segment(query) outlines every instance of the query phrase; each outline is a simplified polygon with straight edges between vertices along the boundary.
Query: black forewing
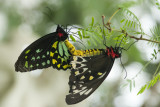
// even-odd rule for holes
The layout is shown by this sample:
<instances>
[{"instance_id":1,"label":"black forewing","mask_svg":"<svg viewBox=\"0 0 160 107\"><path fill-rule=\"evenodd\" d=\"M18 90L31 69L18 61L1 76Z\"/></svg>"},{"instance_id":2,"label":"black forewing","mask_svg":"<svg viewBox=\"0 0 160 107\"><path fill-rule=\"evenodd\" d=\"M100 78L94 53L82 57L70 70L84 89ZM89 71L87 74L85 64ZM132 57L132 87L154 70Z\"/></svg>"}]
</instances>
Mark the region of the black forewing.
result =
<instances>
[{"instance_id":1,"label":"black forewing","mask_svg":"<svg viewBox=\"0 0 160 107\"><path fill-rule=\"evenodd\" d=\"M113 65L114 61L115 60L106 55L96 55L98 56L87 57L83 57L73 56L72 60L71 61L72 66L71 73L69 80L69 84L70 88L69 94L66 97L66 103L69 104L75 104L85 99L90 95L98 88L108 75Z\"/></svg>"},{"instance_id":2,"label":"black forewing","mask_svg":"<svg viewBox=\"0 0 160 107\"><path fill-rule=\"evenodd\" d=\"M51 60L50 55L51 45L58 40L58 37L56 36L56 32L52 33L51 33L44 36L34 42L30 45L22 52L17 61L15 64L15 70L17 71L24 72L33 70L38 69L46 68L50 66L51 66Z\"/></svg>"}]
</instances>

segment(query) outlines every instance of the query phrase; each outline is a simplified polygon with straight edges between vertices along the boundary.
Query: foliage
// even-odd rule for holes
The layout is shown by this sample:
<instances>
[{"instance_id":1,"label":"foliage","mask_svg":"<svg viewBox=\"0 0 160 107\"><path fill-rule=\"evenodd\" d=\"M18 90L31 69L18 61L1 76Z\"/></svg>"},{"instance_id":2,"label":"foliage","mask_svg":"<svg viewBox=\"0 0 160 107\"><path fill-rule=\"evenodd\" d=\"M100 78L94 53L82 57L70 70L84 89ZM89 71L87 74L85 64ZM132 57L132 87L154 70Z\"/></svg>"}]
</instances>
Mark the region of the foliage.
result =
<instances>
[{"instance_id":1,"label":"foliage","mask_svg":"<svg viewBox=\"0 0 160 107\"><path fill-rule=\"evenodd\" d=\"M159 10L160 8L160 4L158 0L155 0L155 3L158 8Z\"/></svg>"},{"instance_id":2,"label":"foliage","mask_svg":"<svg viewBox=\"0 0 160 107\"><path fill-rule=\"evenodd\" d=\"M149 89L155 85L159 80L160 82L160 73L156 74L152 79L153 80L151 80L146 84L143 86L142 87L138 93L137 95L142 94L145 90L146 88ZM158 67L159 69L159 66Z\"/></svg>"}]
</instances>

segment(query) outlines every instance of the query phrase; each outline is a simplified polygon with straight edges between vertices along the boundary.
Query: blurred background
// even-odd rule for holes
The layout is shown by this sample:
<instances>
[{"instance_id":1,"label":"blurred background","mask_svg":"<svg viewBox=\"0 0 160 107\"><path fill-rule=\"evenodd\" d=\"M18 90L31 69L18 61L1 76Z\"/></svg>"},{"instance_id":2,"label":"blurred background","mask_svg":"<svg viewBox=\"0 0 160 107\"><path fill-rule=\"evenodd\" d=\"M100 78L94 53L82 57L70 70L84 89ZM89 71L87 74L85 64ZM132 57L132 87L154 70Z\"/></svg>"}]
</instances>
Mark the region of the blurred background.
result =
<instances>
[{"instance_id":1,"label":"blurred background","mask_svg":"<svg viewBox=\"0 0 160 107\"><path fill-rule=\"evenodd\" d=\"M101 23L101 16L105 15L107 20L117 9L121 5L128 7L133 13L137 15L141 23L145 33L150 34L150 29L156 25L160 23L160 11L156 6L154 1L148 0L84 0L86 1L78 0L9 0L1 0L0 3L0 86L0 107L68 107L68 106L65 102L65 97L69 90L68 82L69 76L70 71L58 71L52 68L51 67L43 70L36 70L32 72L23 73L15 72L14 65L20 54L24 48L37 39L44 35L55 31L57 24L67 25L66 24L72 25L87 26L91 22L91 18L94 17L97 22ZM122 65L119 59L116 60L110 74L100 87L88 98L82 102L69 106L72 107L160 107L160 82L157 82L157 84L149 90L145 91L143 94L137 95L138 92L143 85L152 78L158 64L159 64L160 58L151 62L144 71L139 74L135 79L135 88L133 88L131 92L129 86L123 86L127 83L127 79L133 78L143 67L150 59L152 55L153 50L158 48L150 45L145 41L139 41L126 52L122 53L122 63L124 63L125 68L127 71L127 77L125 78L126 73L122 71ZM77 46L77 42L73 45Z\"/></svg>"}]
</instances>

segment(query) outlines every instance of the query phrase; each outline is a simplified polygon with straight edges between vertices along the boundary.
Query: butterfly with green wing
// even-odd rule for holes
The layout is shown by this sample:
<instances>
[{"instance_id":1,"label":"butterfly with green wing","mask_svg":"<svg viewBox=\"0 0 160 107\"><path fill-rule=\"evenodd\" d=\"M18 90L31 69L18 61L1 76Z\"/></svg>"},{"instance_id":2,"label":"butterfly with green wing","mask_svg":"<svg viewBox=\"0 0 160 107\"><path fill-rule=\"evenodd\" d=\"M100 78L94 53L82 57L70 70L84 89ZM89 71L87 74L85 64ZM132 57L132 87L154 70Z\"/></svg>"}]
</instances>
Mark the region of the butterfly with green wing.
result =
<instances>
[{"instance_id":1,"label":"butterfly with green wing","mask_svg":"<svg viewBox=\"0 0 160 107\"><path fill-rule=\"evenodd\" d=\"M69 65L70 60L69 59L71 55L63 41L65 41L68 37L68 33L64 31L64 29L58 25L56 31L56 32L51 33L44 36L40 38L34 42L25 49L24 50L20 55L18 58L18 59L15 64L15 71L25 72L34 70L39 69L47 68L51 66L59 70L60 69L66 70L66 69L70 68L70 63Z\"/></svg>"}]
</instances>

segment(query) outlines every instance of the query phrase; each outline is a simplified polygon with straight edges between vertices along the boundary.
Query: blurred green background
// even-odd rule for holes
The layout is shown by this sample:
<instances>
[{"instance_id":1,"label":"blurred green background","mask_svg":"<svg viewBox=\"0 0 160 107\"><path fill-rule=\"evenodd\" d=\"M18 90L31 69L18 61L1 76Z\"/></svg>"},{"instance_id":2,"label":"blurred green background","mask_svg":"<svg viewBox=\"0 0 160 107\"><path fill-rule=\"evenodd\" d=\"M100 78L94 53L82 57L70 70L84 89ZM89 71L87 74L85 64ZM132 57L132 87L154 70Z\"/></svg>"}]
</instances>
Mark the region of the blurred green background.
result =
<instances>
[{"instance_id":1,"label":"blurred green background","mask_svg":"<svg viewBox=\"0 0 160 107\"><path fill-rule=\"evenodd\" d=\"M73 24L81 26L87 26L91 22L91 18L94 17L97 22L101 23L101 16L105 15L107 20L117 9L120 5L128 7L133 13L135 13L140 20L145 33L151 34L149 29L160 23L160 12L153 1L147 0L83 0L36 0L1 0L0 3L0 86L0 107L69 107L65 102L65 95L68 94L69 88L68 84L69 74L70 71L58 71L50 67L50 68L42 70L37 70L33 72L21 73L15 72L14 65L18 57L24 48L34 41L40 37L44 35L55 31L56 24L60 24L64 25L68 24L71 25ZM111 72L104 83L88 98L82 102L71 106L76 107L160 107L160 83L158 83L153 87L142 94L137 96L137 94L141 86L151 79L157 66L159 62L159 58L152 62L141 74L136 77L136 86L130 93L129 86L123 87L126 83L127 79L124 78L126 74L122 70L121 63L119 59L116 60ZM144 41L138 41L131 49L126 52L122 53L122 64L123 62L127 71L127 78L130 79L134 77L141 69L146 62L150 60L153 50L157 48L149 45ZM77 42L73 44L77 47Z\"/></svg>"}]
</instances>

